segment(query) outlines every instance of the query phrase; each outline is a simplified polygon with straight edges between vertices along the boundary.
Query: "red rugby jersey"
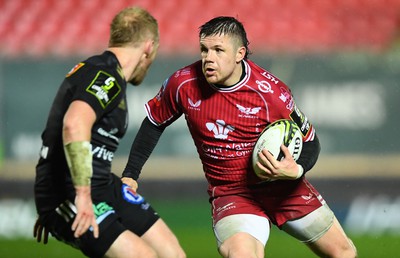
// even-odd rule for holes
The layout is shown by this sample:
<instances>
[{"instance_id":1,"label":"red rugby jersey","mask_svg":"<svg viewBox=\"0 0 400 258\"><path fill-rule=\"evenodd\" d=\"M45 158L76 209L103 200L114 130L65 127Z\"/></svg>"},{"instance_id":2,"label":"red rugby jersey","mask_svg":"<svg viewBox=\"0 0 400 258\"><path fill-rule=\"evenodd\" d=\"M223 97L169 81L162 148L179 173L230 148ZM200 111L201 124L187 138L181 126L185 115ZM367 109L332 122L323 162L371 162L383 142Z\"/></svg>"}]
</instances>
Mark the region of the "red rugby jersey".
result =
<instances>
[{"instance_id":1,"label":"red rugby jersey","mask_svg":"<svg viewBox=\"0 0 400 258\"><path fill-rule=\"evenodd\" d=\"M146 111L149 118L156 125L169 125L183 114L186 120L204 169L205 175L209 183L209 193L215 196L226 194L233 194L243 192L249 184L253 184L260 181L255 175L252 169L251 160L252 150L261 131L269 124L281 118L291 119L297 123L301 130L305 141L313 140L314 134L314 129L306 117L297 107L289 88L275 76L266 70L260 67L250 60L245 60L244 65L245 75L243 79L232 87L220 88L208 83L203 75L201 67L201 61L196 62L177 71L164 82L162 87L158 94L146 104Z\"/></svg>"}]
</instances>

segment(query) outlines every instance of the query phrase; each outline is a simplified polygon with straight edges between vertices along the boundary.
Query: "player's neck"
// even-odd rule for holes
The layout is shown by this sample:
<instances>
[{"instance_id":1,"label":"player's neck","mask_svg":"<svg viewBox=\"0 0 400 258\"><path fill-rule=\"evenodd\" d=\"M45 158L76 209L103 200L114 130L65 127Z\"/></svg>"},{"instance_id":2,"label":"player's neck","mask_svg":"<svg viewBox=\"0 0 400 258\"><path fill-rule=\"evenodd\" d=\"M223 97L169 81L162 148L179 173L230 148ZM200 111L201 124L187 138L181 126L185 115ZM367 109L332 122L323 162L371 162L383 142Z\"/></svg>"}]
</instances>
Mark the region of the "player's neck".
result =
<instances>
[{"instance_id":1,"label":"player's neck","mask_svg":"<svg viewBox=\"0 0 400 258\"><path fill-rule=\"evenodd\" d=\"M116 57L122 69L123 74L126 80L129 80L133 72L139 63L141 58L144 54L142 49L140 48L128 47L112 47L107 49L109 51L115 54Z\"/></svg>"},{"instance_id":2,"label":"player's neck","mask_svg":"<svg viewBox=\"0 0 400 258\"><path fill-rule=\"evenodd\" d=\"M241 60L240 67L238 67L240 75L239 79L234 82L234 83L229 85L221 84L215 84L216 87L221 88L228 88L232 87L236 85L240 82L242 81L246 74L245 71L244 62L242 61Z\"/></svg>"}]
</instances>

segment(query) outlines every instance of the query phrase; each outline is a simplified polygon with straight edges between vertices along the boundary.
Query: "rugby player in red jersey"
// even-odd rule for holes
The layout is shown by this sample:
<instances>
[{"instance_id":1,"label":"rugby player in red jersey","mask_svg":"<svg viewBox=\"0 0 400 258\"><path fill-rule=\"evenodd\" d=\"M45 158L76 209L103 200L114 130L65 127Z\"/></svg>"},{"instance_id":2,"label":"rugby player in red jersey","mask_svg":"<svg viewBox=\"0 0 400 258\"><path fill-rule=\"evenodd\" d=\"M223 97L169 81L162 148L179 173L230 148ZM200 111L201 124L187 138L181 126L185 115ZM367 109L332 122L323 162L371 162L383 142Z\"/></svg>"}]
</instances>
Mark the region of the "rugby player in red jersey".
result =
<instances>
[{"instance_id":1,"label":"rugby player in red jersey","mask_svg":"<svg viewBox=\"0 0 400 258\"><path fill-rule=\"evenodd\" d=\"M208 187L213 218L213 227L220 254L224 257L264 257L265 246L269 237L271 223L275 225L305 244L316 254L322 257L356 257L356 250L350 239L346 235L332 211L318 192L305 177L305 173L311 169L317 161L320 150L320 145L314 127L297 106L289 88L277 77L248 59L249 52L247 36L243 25L233 17L216 17L200 27L200 44L201 60L176 71L163 84L158 94L145 105L147 114L133 143L128 163L123 173L123 182L135 185L143 166L165 128L184 115L202 163ZM303 137L303 150L296 163L286 147L281 147L286 157L279 162L265 149L259 154L262 161L259 166L270 180L262 180L255 175L251 163L252 150L261 131L268 125L279 119L291 119L300 127Z\"/></svg>"}]
</instances>

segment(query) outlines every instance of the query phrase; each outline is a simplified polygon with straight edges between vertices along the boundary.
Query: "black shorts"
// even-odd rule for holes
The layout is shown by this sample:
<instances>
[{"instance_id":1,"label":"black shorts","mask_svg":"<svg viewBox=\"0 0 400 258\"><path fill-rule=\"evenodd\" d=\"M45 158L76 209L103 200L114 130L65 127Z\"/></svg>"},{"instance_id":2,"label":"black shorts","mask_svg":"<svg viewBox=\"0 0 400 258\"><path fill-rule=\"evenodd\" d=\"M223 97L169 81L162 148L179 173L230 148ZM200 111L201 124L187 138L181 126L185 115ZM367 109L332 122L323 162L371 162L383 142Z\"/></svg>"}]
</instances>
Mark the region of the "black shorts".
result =
<instances>
[{"instance_id":1,"label":"black shorts","mask_svg":"<svg viewBox=\"0 0 400 258\"><path fill-rule=\"evenodd\" d=\"M128 187L122 184L121 180L117 176L113 175L113 183L102 187L92 188L92 198L95 209L96 220L99 226L99 238L94 238L93 233L90 229L78 239L74 237L71 227L75 217L75 211L74 200L66 200L53 211L44 214L40 214L40 218L43 224L51 233L55 238L81 250L87 257L103 257L106 252L119 235L127 229L139 236L143 235L159 218L157 214L150 205L139 194L135 193Z\"/></svg>"}]
</instances>

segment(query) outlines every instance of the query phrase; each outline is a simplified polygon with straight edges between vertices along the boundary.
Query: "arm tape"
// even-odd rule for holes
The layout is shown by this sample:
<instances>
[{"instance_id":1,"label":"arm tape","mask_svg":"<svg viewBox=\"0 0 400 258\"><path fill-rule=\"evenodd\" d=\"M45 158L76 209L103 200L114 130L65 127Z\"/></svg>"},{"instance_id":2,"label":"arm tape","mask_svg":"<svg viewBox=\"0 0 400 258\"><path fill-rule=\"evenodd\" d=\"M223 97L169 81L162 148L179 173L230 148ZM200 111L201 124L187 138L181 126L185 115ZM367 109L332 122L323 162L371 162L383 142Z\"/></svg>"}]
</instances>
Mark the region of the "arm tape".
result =
<instances>
[{"instance_id":1,"label":"arm tape","mask_svg":"<svg viewBox=\"0 0 400 258\"><path fill-rule=\"evenodd\" d=\"M297 163L298 169L298 173L295 179L298 179L303 176L304 172L304 170L302 166L298 164Z\"/></svg>"},{"instance_id":2,"label":"arm tape","mask_svg":"<svg viewBox=\"0 0 400 258\"><path fill-rule=\"evenodd\" d=\"M91 145L89 141L80 141L76 142L72 142L64 145L64 149L66 158L70 171L72 179L74 186L89 186L91 181L92 173L92 156Z\"/></svg>"}]
</instances>

